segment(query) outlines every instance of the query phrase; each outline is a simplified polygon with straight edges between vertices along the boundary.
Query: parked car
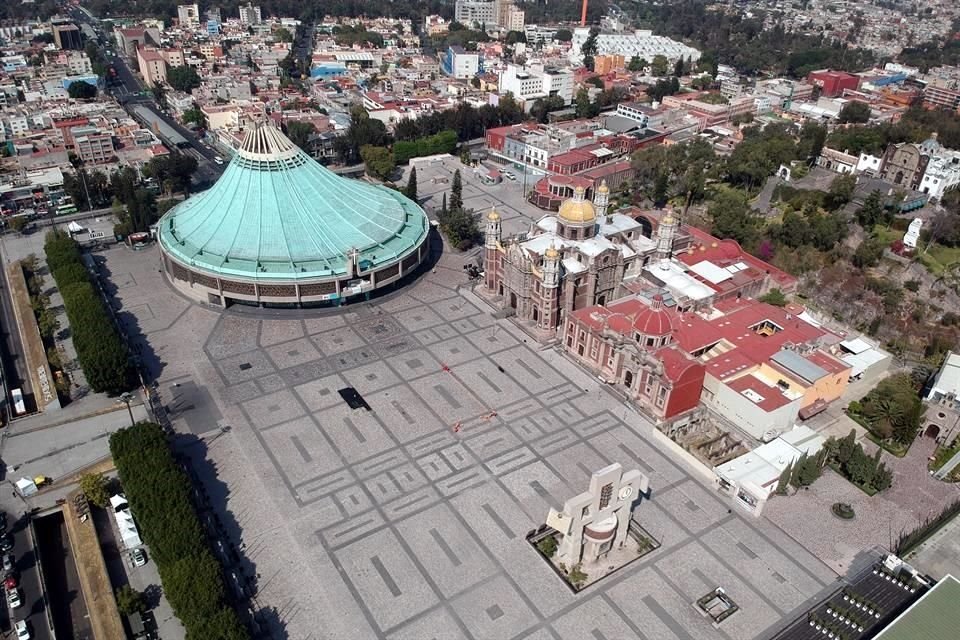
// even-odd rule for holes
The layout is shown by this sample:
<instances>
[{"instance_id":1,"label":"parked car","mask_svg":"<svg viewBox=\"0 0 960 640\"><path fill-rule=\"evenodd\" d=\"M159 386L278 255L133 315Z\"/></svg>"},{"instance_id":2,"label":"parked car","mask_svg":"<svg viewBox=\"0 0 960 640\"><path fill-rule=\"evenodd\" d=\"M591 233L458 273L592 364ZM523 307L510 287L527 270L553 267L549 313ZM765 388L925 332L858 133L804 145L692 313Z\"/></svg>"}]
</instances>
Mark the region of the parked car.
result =
<instances>
[{"instance_id":1,"label":"parked car","mask_svg":"<svg viewBox=\"0 0 960 640\"><path fill-rule=\"evenodd\" d=\"M18 608L22 605L22 601L18 589L7 590L7 601L9 606L14 609Z\"/></svg>"},{"instance_id":2,"label":"parked car","mask_svg":"<svg viewBox=\"0 0 960 640\"><path fill-rule=\"evenodd\" d=\"M16 589L18 586L18 582L16 577L13 573L8 573L4 579L4 587L8 590Z\"/></svg>"},{"instance_id":3,"label":"parked car","mask_svg":"<svg viewBox=\"0 0 960 640\"><path fill-rule=\"evenodd\" d=\"M26 620L16 621L15 627L16 635L17 640L30 640L31 634L28 628Z\"/></svg>"},{"instance_id":4,"label":"parked car","mask_svg":"<svg viewBox=\"0 0 960 640\"><path fill-rule=\"evenodd\" d=\"M132 562L135 567L141 567L145 565L147 561L146 555L144 553L141 549L137 548L131 552L130 557Z\"/></svg>"},{"instance_id":5,"label":"parked car","mask_svg":"<svg viewBox=\"0 0 960 640\"><path fill-rule=\"evenodd\" d=\"M213 160L217 165L222 165L224 164L224 160L220 157L219 156L215 156Z\"/></svg>"},{"instance_id":6,"label":"parked car","mask_svg":"<svg viewBox=\"0 0 960 640\"><path fill-rule=\"evenodd\" d=\"M2 564L4 572L9 572L15 570L15 556L11 553L7 553L3 555Z\"/></svg>"},{"instance_id":7,"label":"parked car","mask_svg":"<svg viewBox=\"0 0 960 640\"><path fill-rule=\"evenodd\" d=\"M12 538L9 534L5 534L0 537L0 551L4 552L8 552L12 550L14 546L14 542Z\"/></svg>"}]
</instances>

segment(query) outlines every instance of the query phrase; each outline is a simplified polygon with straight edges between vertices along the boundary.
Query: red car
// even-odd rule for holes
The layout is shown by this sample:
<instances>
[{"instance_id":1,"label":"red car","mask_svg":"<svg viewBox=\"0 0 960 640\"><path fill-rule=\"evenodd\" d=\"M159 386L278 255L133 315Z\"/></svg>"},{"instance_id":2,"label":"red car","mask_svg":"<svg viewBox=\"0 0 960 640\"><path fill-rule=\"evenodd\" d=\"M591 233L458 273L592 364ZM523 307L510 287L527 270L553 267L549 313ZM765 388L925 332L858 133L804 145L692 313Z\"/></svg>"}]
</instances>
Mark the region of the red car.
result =
<instances>
[{"instance_id":1,"label":"red car","mask_svg":"<svg viewBox=\"0 0 960 640\"><path fill-rule=\"evenodd\" d=\"M4 585L7 590L15 590L18 586L17 578L13 575L8 575L4 580Z\"/></svg>"}]
</instances>

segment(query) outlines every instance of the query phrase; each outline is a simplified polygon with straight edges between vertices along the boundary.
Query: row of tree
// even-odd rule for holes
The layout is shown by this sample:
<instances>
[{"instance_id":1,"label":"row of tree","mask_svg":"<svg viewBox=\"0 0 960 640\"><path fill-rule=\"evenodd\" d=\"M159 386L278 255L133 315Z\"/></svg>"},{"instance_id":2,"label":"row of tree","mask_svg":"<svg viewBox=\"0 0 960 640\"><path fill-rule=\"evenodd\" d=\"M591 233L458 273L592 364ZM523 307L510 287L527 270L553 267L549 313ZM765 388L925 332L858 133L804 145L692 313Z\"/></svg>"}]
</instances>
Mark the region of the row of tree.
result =
<instances>
[{"instance_id":1,"label":"row of tree","mask_svg":"<svg viewBox=\"0 0 960 640\"><path fill-rule=\"evenodd\" d=\"M438 221L441 229L453 245L460 250L467 250L479 242L481 236L477 216L472 209L468 209L464 207L462 191L462 178L459 168L454 174L451 186L451 196L448 204L446 193L443 197L441 209L438 215Z\"/></svg>"},{"instance_id":2,"label":"row of tree","mask_svg":"<svg viewBox=\"0 0 960 640\"><path fill-rule=\"evenodd\" d=\"M877 492L883 491L892 485L893 474L881 460L882 451L879 447L873 457L867 455L861 444L856 442L856 432L852 430L844 439L828 438L816 455L810 456L805 452L796 460L787 465L781 474L776 490L776 494L785 495L791 486L797 489L811 485L821 476L824 465L829 465L849 480L863 488Z\"/></svg>"},{"instance_id":3,"label":"row of tree","mask_svg":"<svg viewBox=\"0 0 960 640\"><path fill-rule=\"evenodd\" d=\"M76 242L65 233L55 230L47 234L44 247L48 267L63 298L65 310L70 323L72 340L77 353L77 359L92 390L114 395L133 388L136 379L127 348L105 306L102 298L92 281Z\"/></svg>"},{"instance_id":4,"label":"row of tree","mask_svg":"<svg viewBox=\"0 0 960 640\"><path fill-rule=\"evenodd\" d=\"M129 504L158 569L165 594L174 612L184 625L187 637L209 640L244 640L250 637L233 608L229 606L221 568L206 543L203 529L191 502L189 480L174 458L161 427L152 423L141 423L114 433L110 439L110 450Z\"/></svg>"}]
</instances>

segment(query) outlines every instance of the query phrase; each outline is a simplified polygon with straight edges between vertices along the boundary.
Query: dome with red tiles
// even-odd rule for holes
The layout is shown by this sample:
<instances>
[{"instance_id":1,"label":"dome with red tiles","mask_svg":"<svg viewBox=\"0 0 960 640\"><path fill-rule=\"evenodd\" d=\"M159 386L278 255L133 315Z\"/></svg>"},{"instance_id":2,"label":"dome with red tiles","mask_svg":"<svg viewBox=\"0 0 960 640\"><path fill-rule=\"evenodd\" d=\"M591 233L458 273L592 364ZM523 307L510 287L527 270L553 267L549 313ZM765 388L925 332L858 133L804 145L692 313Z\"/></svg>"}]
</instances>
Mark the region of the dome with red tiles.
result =
<instances>
[{"instance_id":1,"label":"dome with red tiles","mask_svg":"<svg viewBox=\"0 0 960 640\"><path fill-rule=\"evenodd\" d=\"M671 312L663 306L663 298L659 294L654 297L651 305L639 313L633 323L634 330L646 336L664 336L673 332Z\"/></svg>"}]
</instances>

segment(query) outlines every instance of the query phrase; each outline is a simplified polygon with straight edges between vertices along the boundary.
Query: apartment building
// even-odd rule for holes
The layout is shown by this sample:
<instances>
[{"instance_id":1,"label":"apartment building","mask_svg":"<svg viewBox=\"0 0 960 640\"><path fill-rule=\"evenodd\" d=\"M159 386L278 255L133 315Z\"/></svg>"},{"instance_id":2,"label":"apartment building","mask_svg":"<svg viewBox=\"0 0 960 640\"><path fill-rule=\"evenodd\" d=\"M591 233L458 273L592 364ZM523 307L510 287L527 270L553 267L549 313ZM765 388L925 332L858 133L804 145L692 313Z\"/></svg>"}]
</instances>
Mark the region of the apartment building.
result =
<instances>
[{"instance_id":1,"label":"apartment building","mask_svg":"<svg viewBox=\"0 0 960 640\"><path fill-rule=\"evenodd\" d=\"M520 102L531 102L539 98L554 96L560 97L566 105L571 103L573 98L574 76L569 70L554 69L540 64L522 65L508 64L505 70L500 74L499 83L499 93L510 93Z\"/></svg>"},{"instance_id":2,"label":"apartment building","mask_svg":"<svg viewBox=\"0 0 960 640\"><path fill-rule=\"evenodd\" d=\"M166 83L167 79L167 64L162 54L157 49L141 47L137 51L137 59L141 75L142 75L146 86L151 87Z\"/></svg>"}]
</instances>

